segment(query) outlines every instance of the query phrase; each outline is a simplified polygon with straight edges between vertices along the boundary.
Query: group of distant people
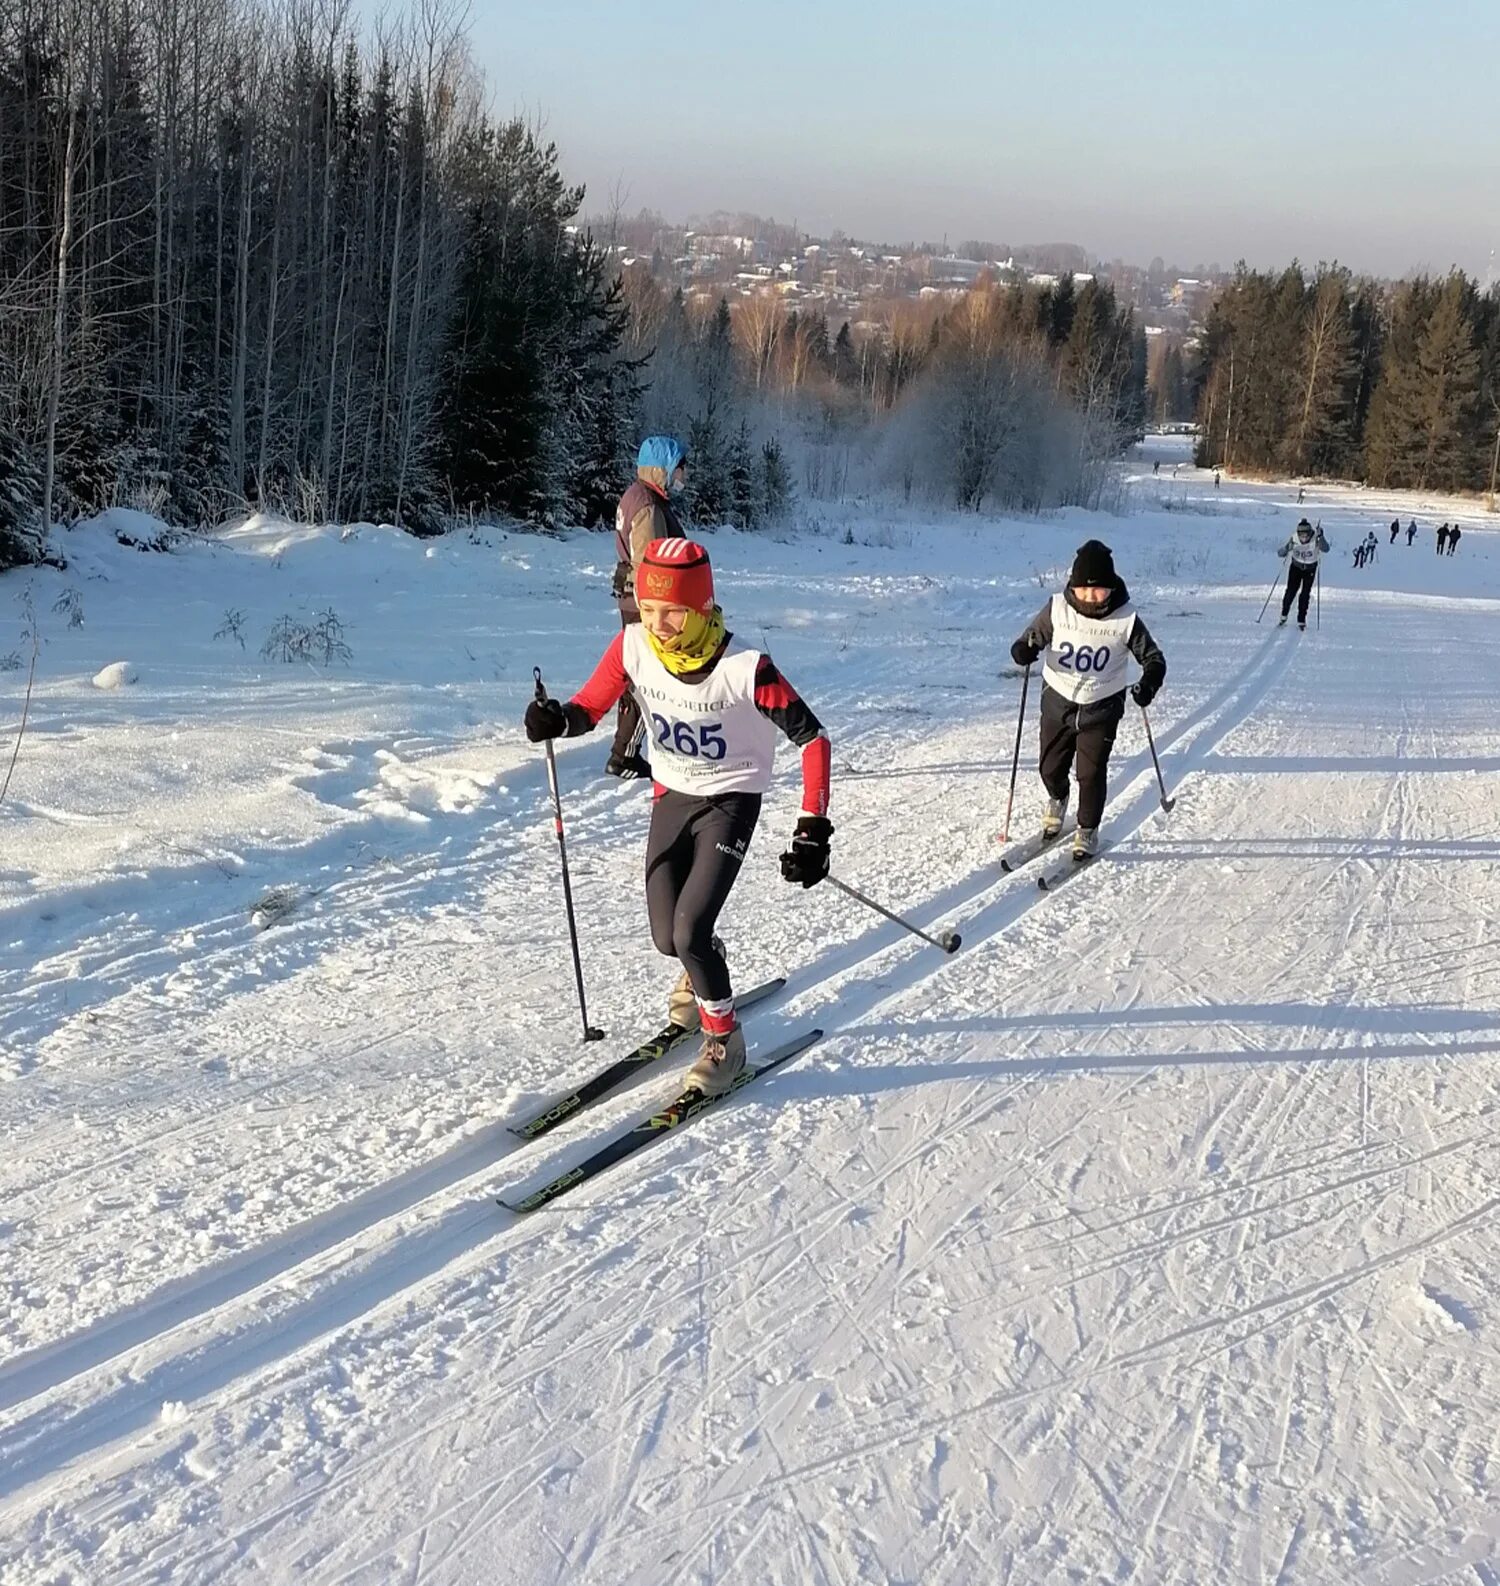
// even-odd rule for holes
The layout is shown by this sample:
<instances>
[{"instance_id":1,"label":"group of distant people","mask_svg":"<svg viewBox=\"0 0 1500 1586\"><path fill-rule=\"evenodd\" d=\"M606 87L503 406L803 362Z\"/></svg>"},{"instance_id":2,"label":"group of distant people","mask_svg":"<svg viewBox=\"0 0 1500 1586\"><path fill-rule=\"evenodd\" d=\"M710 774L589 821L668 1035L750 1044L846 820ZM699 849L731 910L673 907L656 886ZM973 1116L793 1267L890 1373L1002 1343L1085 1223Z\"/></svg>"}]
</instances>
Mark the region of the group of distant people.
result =
<instances>
[{"instance_id":1,"label":"group of distant people","mask_svg":"<svg viewBox=\"0 0 1500 1586\"><path fill-rule=\"evenodd\" d=\"M1440 556L1454 554L1462 532L1457 523L1451 524L1445 522L1436 530L1436 553ZM1354 566L1360 569L1375 559L1377 544L1376 536L1372 530L1364 540L1354 547ZM1395 544L1403 531L1399 518L1394 518L1390 525L1389 544ZM1413 518L1404 531L1408 547L1413 544L1418 532L1417 522Z\"/></svg>"}]
</instances>

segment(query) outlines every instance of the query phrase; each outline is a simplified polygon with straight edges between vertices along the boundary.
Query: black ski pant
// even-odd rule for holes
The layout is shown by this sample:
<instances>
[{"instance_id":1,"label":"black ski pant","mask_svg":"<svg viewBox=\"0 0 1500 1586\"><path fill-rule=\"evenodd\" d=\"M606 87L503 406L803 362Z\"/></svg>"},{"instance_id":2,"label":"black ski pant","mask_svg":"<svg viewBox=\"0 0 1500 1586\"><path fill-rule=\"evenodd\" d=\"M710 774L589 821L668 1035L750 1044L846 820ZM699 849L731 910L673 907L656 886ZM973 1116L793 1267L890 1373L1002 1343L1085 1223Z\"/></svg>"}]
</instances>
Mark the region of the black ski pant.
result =
<instances>
[{"instance_id":1,"label":"black ski pant","mask_svg":"<svg viewBox=\"0 0 1500 1586\"><path fill-rule=\"evenodd\" d=\"M1094 829L1100 824L1106 796L1108 762L1125 706L1125 691L1080 706L1045 684L1042 693L1040 736L1040 777L1050 798L1068 801L1070 772L1075 766L1078 786L1077 822L1080 827Z\"/></svg>"},{"instance_id":2,"label":"black ski pant","mask_svg":"<svg viewBox=\"0 0 1500 1586\"><path fill-rule=\"evenodd\" d=\"M638 748L637 741L641 731L641 714L639 704L632 689L627 688L618 705L616 726L611 753L612 758L624 759ZM622 615L621 620L622 631L636 620Z\"/></svg>"},{"instance_id":3,"label":"black ski pant","mask_svg":"<svg viewBox=\"0 0 1500 1586\"><path fill-rule=\"evenodd\" d=\"M730 977L723 956L713 947L714 926L738 876L763 803L759 794L735 792L701 797L668 788L653 801L646 861L646 895L653 942L660 954L680 959L700 1002L726 1002L732 995Z\"/></svg>"},{"instance_id":4,"label":"black ski pant","mask_svg":"<svg viewBox=\"0 0 1500 1586\"><path fill-rule=\"evenodd\" d=\"M1294 599L1298 602L1298 619L1302 624L1306 622L1311 595L1318 570L1318 563L1299 563L1293 562L1289 568L1287 581L1281 605L1281 616L1283 620L1288 616Z\"/></svg>"}]
</instances>

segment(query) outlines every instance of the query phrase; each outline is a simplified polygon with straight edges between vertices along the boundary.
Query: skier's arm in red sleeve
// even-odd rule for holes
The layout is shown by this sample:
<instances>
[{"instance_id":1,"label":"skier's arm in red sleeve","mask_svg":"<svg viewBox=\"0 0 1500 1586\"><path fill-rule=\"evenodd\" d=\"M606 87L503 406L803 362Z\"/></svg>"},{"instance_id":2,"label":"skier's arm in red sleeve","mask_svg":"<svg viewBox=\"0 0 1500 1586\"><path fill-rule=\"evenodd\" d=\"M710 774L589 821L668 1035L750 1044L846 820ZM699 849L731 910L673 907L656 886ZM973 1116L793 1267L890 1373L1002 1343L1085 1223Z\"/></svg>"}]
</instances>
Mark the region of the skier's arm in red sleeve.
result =
<instances>
[{"instance_id":1,"label":"skier's arm in red sleeve","mask_svg":"<svg viewBox=\"0 0 1500 1586\"><path fill-rule=\"evenodd\" d=\"M591 731L618 702L629 686L629 678L623 663L623 631L614 637L589 679L573 696L564 708L568 723L566 736L577 736Z\"/></svg>"},{"instance_id":2,"label":"skier's arm in red sleeve","mask_svg":"<svg viewBox=\"0 0 1500 1586\"><path fill-rule=\"evenodd\" d=\"M755 702L761 713L776 724L792 742L802 748L803 812L826 817L829 805L831 756L831 745L827 734L814 714L796 691L782 676L769 656L762 655L757 668L755 687Z\"/></svg>"}]
</instances>

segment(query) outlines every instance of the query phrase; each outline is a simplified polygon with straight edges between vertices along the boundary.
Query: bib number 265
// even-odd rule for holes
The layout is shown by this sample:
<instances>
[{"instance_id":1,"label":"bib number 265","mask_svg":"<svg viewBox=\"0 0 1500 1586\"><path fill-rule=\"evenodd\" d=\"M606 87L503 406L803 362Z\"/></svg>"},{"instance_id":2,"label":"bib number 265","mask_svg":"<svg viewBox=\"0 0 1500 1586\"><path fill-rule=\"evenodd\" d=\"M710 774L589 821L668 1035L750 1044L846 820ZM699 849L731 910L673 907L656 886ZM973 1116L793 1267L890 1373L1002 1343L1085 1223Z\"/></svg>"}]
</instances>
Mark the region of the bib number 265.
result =
<instances>
[{"instance_id":1,"label":"bib number 265","mask_svg":"<svg viewBox=\"0 0 1500 1586\"><path fill-rule=\"evenodd\" d=\"M663 749L683 756L716 761L724 759L727 749L720 722L693 723L669 719L658 713L653 713L652 718L655 731L655 740Z\"/></svg>"}]
</instances>

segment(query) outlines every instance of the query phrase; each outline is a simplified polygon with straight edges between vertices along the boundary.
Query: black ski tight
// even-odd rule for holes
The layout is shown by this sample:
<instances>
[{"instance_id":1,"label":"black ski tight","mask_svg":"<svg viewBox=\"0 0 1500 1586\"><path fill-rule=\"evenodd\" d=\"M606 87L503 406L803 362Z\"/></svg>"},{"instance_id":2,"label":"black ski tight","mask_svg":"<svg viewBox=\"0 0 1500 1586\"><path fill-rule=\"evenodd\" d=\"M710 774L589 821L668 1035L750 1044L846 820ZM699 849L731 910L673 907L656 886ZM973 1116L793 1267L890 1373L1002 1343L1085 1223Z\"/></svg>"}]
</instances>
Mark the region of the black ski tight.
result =
<instances>
[{"instance_id":1,"label":"black ski tight","mask_svg":"<svg viewBox=\"0 0 1500 1586\"><path fill-rule=\"evenodd\" d=\"M1309 607L1309 603L1318 569L1318 563L1301 564L1293 562L1289 568L1287 582L1281 605L1281 618L1286 619L1295 598L1298 603L1298 621L1305 623Z\"/></svg>"},{"instance_id":2,"label":"black ski tight","mask_svg":"<svg viewBox=\"0 0 1500 1586\"><path fill-rule=\"evenodd\" d=\"M760 794L730 793L706 797L666 789L653 803L646 863L646 894L653 941L659 953L680 959L700 1002L724 1002L733 995L725 959L713 947L714 926L737 878L758 818L762 802Z\"/></svg>"},{"instance_id":3,"label":"black ski tight","mask_svg":"<svg viewBox=\"0 0 1500 1586\"><path fill-rule=\"evenodd\" d=\"M1040 775L1049 796L1066 802L1069 795L1069 775L1076 759L1078 790L1077 820L1079 826L1090 830L1099 826L1106 797L1108 762L1124 707L1124 691L1085 705L1076 705L1052 689L1044 686L1041 713Z\"/></svg>"}]
</instances>

